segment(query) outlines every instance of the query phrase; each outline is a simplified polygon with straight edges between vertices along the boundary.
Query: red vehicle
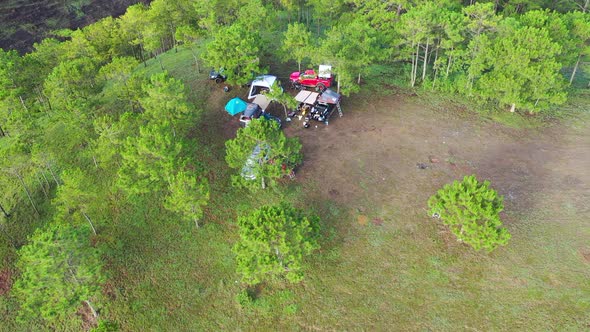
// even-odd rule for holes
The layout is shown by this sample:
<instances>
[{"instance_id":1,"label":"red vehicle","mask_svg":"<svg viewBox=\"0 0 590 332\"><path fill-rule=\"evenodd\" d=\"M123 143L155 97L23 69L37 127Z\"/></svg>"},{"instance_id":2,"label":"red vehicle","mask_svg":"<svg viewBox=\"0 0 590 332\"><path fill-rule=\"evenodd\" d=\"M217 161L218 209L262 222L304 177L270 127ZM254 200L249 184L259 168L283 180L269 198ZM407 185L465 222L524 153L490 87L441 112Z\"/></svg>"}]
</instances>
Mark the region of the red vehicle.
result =
<instances>
[{"instance_id":1,"label":"red vehicle","mask_svg":"<svg viewBox=\"0 0 590 332\"><path fill-rule=\"evenodd\" d=\"M290 80L292 84L295 89L302 89L303 87L314 88L319 91L323 91L328 88L331 87L333 79L331 72L331 66L321 65L320 64L318 74L312 69L307 70L304 72L293 72L290 76Z\"/></svg>"}]
</instances>

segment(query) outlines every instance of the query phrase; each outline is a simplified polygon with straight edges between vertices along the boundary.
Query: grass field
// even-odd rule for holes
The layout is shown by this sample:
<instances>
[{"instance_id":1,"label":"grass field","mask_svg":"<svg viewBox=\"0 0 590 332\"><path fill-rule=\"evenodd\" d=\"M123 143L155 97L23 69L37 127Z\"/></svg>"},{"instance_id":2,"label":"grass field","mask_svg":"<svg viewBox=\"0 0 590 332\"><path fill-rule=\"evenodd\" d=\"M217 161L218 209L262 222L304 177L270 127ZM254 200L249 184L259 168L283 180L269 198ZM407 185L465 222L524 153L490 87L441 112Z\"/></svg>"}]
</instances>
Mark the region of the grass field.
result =
<instances>
[{"instance_id":1,"label":"grass field","mask_svg":"<svg viewBox=\"0 0 590 332\"><path fill-rule=\"evenodd\" d=\"M162 56L164 67L188 86L191 101L203 112L201 121L195 125L193 134L205 146L195 150L195 157L203 161L210 170L212 193L203 228L197 229L190 223L180 223L150 202L154 196L136 206L154 206L142 211L127 205L112 222L117 239L108 269L113 280L105 287L105 296L113 302L102 311L103 317L118 321L124 331L267 330L435 330L439 331L542 330L572 331L590 329L590 210L588 206L590 187L590 136L588 111L575 110L565 119L544 122L543 126L504 126L449 103L436 105L410 95L386 95L370 99L368 92L344 101L345 117L304 131L296 121L286 127L286 133L302 137L306 162L295 181L286 183L279 191L270 190L255 196L231 187L224 159L223 141L234 136L238 123L223 111L225 101L246 91L238 89L223 94L221 86L207 80L207 72L196 73L189 51L171 52ZM236 216L264 203L277 202L283 198L322 216L322 249L308 260L306 279L300 284L264 284L249 290L238 282L231 248L237 237ZM442 184L472 173L488 180L506 198L503 219L513 237L508 245L490 254L479 253L455 241L452 235L426 215L426 199ZM146 75L161 70L153 59L145 69ZM428 162L427 170L416 169L417 162ZM428 163L429 155L438 158L436 163Z\"/></svg>"}]
</instances>

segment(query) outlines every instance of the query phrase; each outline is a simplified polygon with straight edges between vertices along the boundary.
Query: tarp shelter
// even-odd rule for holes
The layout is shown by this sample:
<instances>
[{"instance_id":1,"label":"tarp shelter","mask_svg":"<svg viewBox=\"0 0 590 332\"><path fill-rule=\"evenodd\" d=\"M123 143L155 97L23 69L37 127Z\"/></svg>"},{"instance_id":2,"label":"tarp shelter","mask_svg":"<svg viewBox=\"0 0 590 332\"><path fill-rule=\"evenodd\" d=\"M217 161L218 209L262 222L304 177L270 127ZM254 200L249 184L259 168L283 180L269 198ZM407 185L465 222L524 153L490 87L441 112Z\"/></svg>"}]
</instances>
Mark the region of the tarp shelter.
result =
<instances>
[{"instance_id":1,"label":"tarp shelter","mask_svg":"<svg viewBox=\"0 0 590 332\"><path fill-rule=\"evenodd\" d=\"M252 99L259 95L264 91L269 91L274 83L277 79L277 77L272 75L263 75L257 77L251 84L250 90L249 92L248 99Z\"/></svg>"},{"instance_id":2,"label":"tarp shelter","mask_svg":"<svg viewBox=\"0 0 590 332\"><path fill-rule=\"evenodd\" d=\"M264 95L260 94L261 95L257 95L252 102L253 103L259 105L262 110L265 111L271 101Z\"/></svg>"},{"instance_id":3,"label":"tarp shelter","mask_svg":"<svg viewBox=\"0 0 590 332\"><path fill-rule=\"evenodd\" d=\"M295 98L298 102L313 105L316 101L319 95L319 93L303 90L302 89L295 97Z\"/></svg>"},{"instance_id":4,"label":"tarp shelter","mask_svg":"<svg viewBox=\"0 0 590 332\"><path fill-rule=\"evenodd\" d=\"M225 109L232 116L244 111L247 107L247 103L241 99L237 97L232 99L226 104Z\"/></svg>"}]
</instances>

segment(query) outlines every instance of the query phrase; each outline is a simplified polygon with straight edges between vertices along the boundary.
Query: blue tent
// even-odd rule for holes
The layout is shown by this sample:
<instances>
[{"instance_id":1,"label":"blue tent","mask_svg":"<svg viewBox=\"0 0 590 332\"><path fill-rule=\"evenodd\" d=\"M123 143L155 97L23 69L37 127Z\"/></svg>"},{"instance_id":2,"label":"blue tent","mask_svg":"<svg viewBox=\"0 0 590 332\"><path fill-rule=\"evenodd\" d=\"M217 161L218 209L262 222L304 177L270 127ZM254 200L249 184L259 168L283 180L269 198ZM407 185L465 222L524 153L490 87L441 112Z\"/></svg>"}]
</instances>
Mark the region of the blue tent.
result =
<instances>
[{"instance_id":1,"label":"blue tent","mask_svg":"<svg viewBox=\"0 0 590 332\"><path fill-rule=\"evenodd\" d=\"M247 103L241 99L237 97L232 99L226 104L225 109L232 116L244 111L247 107Z\"/></svg>"}]
</instances>

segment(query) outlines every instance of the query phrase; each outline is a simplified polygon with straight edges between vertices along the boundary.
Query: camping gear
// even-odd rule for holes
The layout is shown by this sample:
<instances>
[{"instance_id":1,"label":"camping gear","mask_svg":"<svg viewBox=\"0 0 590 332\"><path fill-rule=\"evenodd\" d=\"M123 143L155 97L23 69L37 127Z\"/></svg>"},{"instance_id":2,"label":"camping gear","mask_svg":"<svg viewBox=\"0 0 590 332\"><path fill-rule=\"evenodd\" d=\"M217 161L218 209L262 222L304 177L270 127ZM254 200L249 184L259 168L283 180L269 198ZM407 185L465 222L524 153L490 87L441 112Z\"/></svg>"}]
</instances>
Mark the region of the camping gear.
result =
<instances>
[{"instance_id":1,"label":"camping gear","mask_svg":"<svg viewBox=\"0 0 590 332\"><path fill-rule=\"evenodd\" d=\"M340 103L342 95L330 89L326 89L321 93L306 91L301 91L296 95L295 99L300 103L297 110L300 114L299 119L305 116L305 120L303 124L305 128L309 127L309 121L314 120L328 124L328 120L334 110L338 110L339 115L343 116Z\"/></svg>"},{"instance_id":2,"label":"camping gear","mask_svg":"<svg viewBox=\"0 0 590 332\"><path fill-rule=\"evenodd\" d=\"M247 107L247 103L241 99L237 97L232 99L226 104L225 109L232 116L244 111Z\"/></svg>"}]
</instances>

